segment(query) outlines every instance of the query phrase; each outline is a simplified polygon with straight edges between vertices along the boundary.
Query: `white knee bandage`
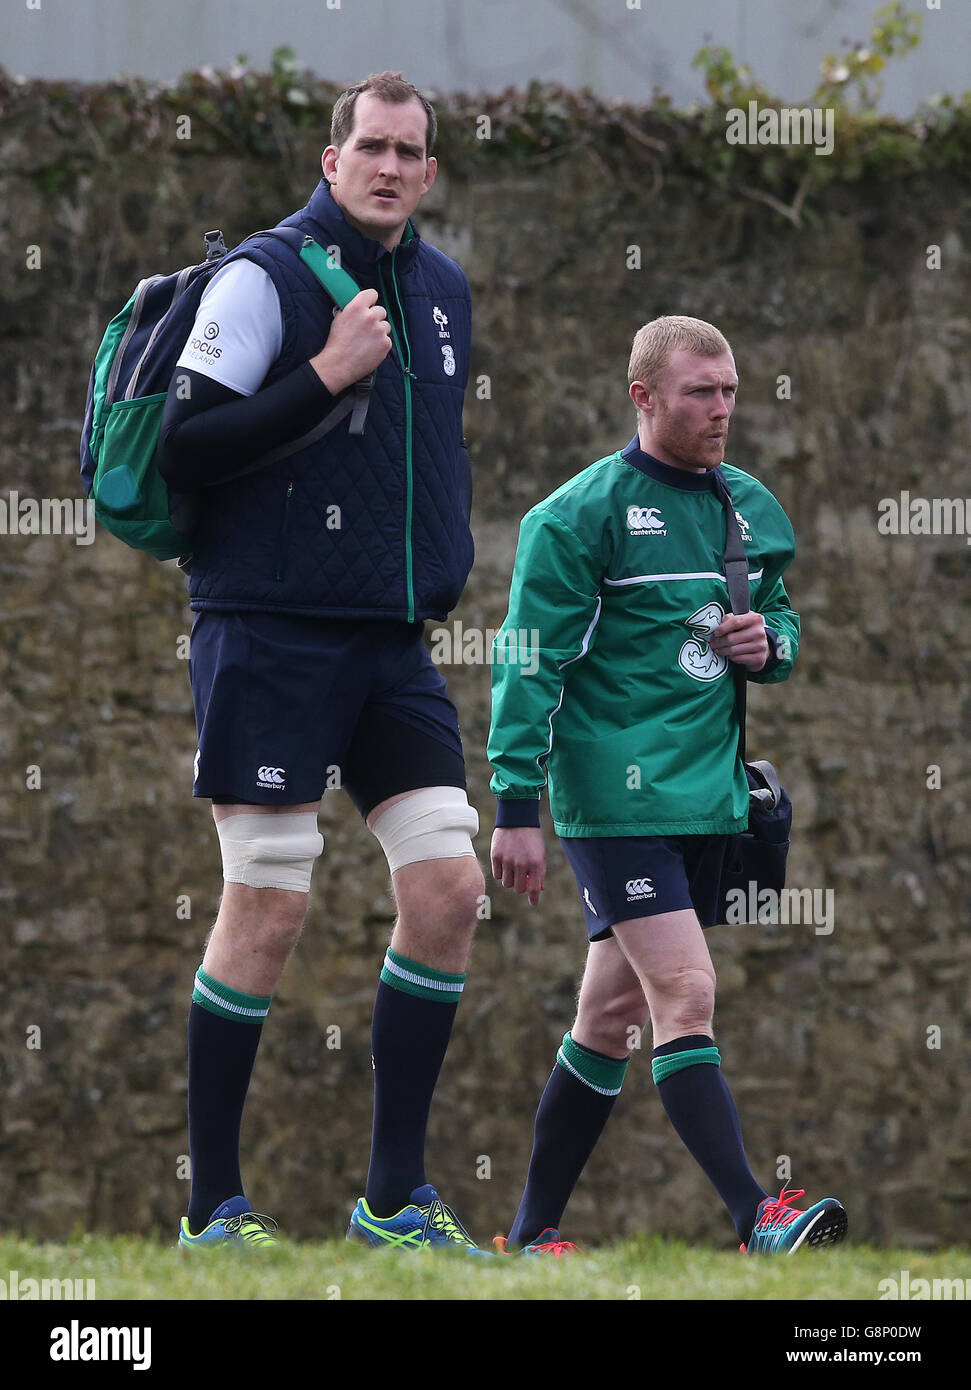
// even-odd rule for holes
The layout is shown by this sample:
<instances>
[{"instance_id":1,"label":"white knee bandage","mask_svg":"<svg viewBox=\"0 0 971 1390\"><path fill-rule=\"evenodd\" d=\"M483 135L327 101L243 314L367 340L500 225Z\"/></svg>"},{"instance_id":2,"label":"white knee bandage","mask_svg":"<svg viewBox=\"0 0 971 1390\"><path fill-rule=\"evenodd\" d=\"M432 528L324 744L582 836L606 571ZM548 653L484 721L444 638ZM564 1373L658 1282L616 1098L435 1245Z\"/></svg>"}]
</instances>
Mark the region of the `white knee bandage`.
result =
<instances>
[{"instance_id":1,"label":"white knee bandage","mask_svg":"<svg viewBox=\"0 0 971 1390\"><path fill-rule=\"evenodd\" d=\"M224 880L258 888L277 888L309 893L314 860L323 852L324 841L317 829L316 812L288 813L239 813L216 822L222 852Z\"/></svg>"},{"instance_id":2,"label":"white knee bandage","mask_svg":"<svg viewBox=\"0 0 971 1390\"><path fill-rule=\"evenodd\" d=\"M478 815L468 802L465 791L457 787L434 787L415 792L381 814L371 828L382 846L392 873L405 865L426 860L458 857L475 854L471 838L479 829Z\"/></svg>"}]
</instances>

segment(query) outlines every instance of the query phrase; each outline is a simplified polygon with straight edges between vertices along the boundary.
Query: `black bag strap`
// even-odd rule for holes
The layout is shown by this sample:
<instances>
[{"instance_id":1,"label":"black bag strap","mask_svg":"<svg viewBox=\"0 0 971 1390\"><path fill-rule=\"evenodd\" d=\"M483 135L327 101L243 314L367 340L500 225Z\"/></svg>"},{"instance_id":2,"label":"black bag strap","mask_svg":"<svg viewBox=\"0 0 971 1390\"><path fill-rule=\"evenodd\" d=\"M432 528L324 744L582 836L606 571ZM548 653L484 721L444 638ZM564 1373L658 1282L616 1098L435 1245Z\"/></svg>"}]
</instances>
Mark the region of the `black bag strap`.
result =
<instances>
[{"instance_id":1,"label":"black bag strap","mask_svg":"<svg viewBox=\"0 0 971 1390\"><path fill-rule=\"evenodd\" d=\"M726 522L726 539L724 553L724 568L729 594L729 600L733 614L741 614L750 611L750 589L748 575L748 563L730 491L719 467L712 471L715 487L725 512ZM736 663L733 667L739 727L739 754L744 765L746 749L746 711L747 681L744 668Z\"/></svg>"},{"instance_id":2,"label":"black bag strap","mask_svg":"<svg viewBox=\"0 0 971 1390\"><path fill-rule=\"evenodd\" d=\"M284 444L262 456L256 466L263 468L308 447L331 431L347 415L352 414L348 433L357 434L363 433L363 417L360 413L361 409L366 413L370 387L368 382L359 382L354 385L351 392L341 400L309 431L297 439ZM360 427L355 429L355 423L359 423Z\"/></svg>"},{"instance_id":3,"label":"black bag strap","mask_svg":"<svg viewBox=\"0 0 971 1390\"><path fill-rule=\"evenodd\" d=\"M750 591L748 575L748 562L730 492L720 469L716 469L713 474L715 485L724 509L726 518L726 540L724 552L724 567L731 606L733 614L743 614L750 610Z\"/></svg>"},{"instance_id":4,"label":"black bag strap","mask_svg":"<svg viewBox=\"0 0 971 1390\"><path fill-rule=\"evenodd\" d=\"M775 768L769 761L761 760L746 764L746 768L752 773L755 781L761 785L750 790L750 797L754 800L761 801L769 810L780 806L782 799L782 791L780 781Z\"/></svg>"}]
</instances>

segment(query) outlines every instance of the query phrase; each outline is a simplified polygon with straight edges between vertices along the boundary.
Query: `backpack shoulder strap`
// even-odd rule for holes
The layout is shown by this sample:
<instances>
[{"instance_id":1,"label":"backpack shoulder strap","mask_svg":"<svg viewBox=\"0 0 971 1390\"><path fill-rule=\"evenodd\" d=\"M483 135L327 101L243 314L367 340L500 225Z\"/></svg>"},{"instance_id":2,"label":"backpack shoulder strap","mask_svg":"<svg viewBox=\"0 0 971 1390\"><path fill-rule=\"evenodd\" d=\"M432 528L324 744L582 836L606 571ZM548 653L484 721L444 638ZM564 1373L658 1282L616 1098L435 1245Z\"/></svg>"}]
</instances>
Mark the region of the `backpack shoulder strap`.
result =
<instances>
[{"instance_id":1,"label":"backpack shoulder strap","mask_svg":"<svg viewBox=\"0 0 971 1390\"><path fill-rule=\"evenodd\" d=\"M252 234L252 236L272 236L286 244L309 268L340 310L360 292L360 288L352 276L329 255L319 243L296 227L279 226ZM351 395L325 417L314 430L269 455L265 461L276 461L311 444L335 427L346 414L351 413L348 434L363 435L374 377L373 373L353 385Z\"/></svg>"},{"instance_id":2,"label":"backpack shoulder strap","mask_svg":"<svg viewBox=\"0 0 971 1390\"><path fill-rule=\"evenodd\" d=\"M359 293L360 288L348 271L334 261L321 245L298 228L280 226L253 235L272 236L289 246L309 268L341 310Z\"/></svg>"}]
</instances>

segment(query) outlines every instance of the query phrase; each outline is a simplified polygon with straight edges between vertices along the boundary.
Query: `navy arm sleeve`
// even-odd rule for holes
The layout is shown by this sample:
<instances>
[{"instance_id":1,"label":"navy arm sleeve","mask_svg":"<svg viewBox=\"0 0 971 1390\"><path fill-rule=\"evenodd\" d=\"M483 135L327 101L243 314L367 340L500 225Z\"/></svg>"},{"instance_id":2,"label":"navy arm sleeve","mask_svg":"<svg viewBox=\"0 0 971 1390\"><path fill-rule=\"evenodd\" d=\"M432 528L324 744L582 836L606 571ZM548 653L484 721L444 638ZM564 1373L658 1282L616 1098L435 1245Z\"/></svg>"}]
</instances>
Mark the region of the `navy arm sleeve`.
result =
<instances>
[{"instance_id":1,"label":"navy arm sleeve","mask_svg":"<svg viewBox=\"0 0 971 1390\"><path fill-rule=\"evenodd\" d=\"M313 429L340 397L332 396L308 361L280 380L248 397L185 367L177 368L169 387L162 420L157 457L158 469L172 491L187 493L224 482L250 469L263 455Z\"/></svg>"}]
</instances>

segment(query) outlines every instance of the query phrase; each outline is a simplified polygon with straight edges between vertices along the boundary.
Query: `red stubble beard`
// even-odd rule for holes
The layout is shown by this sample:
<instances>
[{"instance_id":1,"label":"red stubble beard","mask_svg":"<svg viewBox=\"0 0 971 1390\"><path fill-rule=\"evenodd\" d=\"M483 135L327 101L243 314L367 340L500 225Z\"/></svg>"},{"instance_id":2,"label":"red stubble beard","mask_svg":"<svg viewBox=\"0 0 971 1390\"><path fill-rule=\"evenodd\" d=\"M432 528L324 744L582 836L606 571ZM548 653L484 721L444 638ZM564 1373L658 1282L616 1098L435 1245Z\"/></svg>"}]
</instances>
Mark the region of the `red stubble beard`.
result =
<instances>
[{"instance_id":1,"label":"red stubble beard","mask_svg":"<svg viewBox=\"0 0 971 1390\"><path fill-rule=\"evenodd\" d=\"M669 409L661 396L658 401L657 430L657 444L683 467L710 469L717 466L723 459L728 427L727 422L721 426L706 425L700 428L695 425L689 425ZM717 442L706 437L717 430L722 436Z\"/></svg>"}]
</instances>

